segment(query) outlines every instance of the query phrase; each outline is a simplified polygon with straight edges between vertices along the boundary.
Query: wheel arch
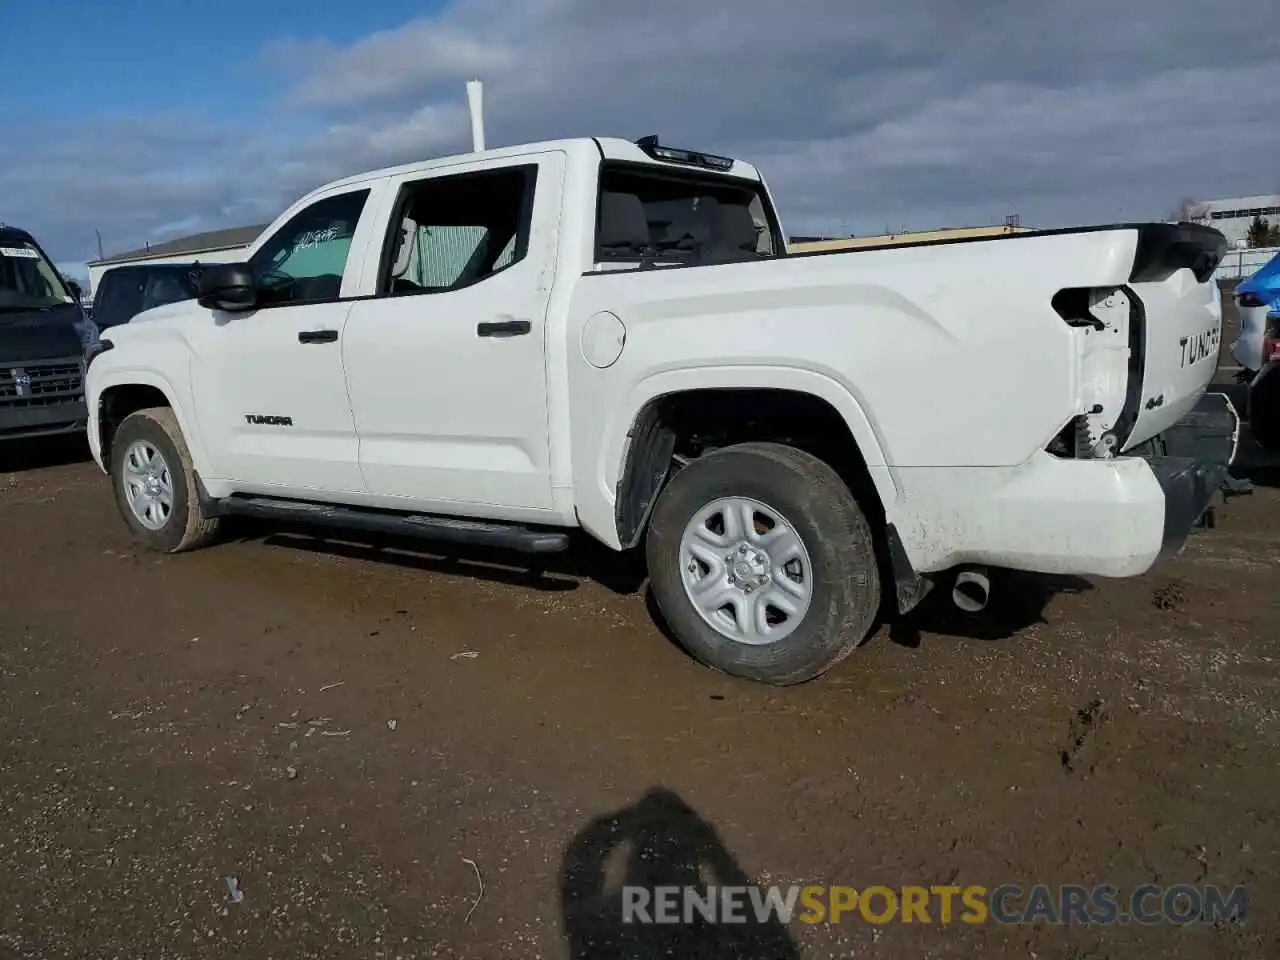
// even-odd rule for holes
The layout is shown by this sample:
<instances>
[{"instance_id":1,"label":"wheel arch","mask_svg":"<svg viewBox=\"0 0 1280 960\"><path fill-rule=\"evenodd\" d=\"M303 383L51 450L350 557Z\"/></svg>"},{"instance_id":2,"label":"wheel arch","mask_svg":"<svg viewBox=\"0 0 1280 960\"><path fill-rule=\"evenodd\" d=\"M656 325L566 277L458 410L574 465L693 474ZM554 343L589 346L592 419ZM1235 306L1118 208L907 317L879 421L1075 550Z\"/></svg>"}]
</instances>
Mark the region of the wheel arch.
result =
<instances>
[{"instance_id":1,"label":"wheel arch","mask_svg":"<svg viewBox=\"0 0 1280 960\"><path fill-rule=\"evenodd\" d=\"M614 445L617 449L605 456L616 468L605 471L604 485L613 491L612 531L623 549L637 545L673 462L693 434L718 427L727 442L786 439L785 420L793 419L792 439L796 446L837 462L832 463L855 492L863 496L882 522L891 515L898 495L884 452L872 423L856 398L842 385L824 375L804 370L714 368L672 372L646 380L632 395Z\"/></svg>"},{"instance_id":2,"label":"wheel arch","mask_svg":"<svg viewBox=\"0 0 1280 960\"><path fill-rule=\"evenodd\" d=\"M89 424L92 431L91 444L99 453L100 465L105 469L109 469L112 444L116 430L126 417L137 410L160 406L171 409L182 432L197 471L204 475L206 468L203 446L193 424L186 415L186 404L179 401L179 394L167 379L157 374L144 371L114 374L98 387Z\"/></svg>"}]
</instances>

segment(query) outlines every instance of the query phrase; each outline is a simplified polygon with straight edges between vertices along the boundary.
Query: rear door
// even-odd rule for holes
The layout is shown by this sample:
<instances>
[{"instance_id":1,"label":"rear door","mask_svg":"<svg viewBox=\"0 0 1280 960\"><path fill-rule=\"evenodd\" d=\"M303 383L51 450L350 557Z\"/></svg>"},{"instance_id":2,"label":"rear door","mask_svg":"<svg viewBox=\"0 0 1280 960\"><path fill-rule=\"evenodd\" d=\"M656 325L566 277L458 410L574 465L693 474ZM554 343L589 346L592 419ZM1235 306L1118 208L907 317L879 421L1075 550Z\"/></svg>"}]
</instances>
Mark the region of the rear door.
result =
<instances>
[{"instance_id":1,"label":"rear door","mask_svg":"<svg viewBox=\"0 0 1280 960\"><path fill-rule=\"evenodd\" d=\"M398 225L382 249L375 294L354 304L343 343L347 380L360 442L360 460L368 490L386 505L460 513L464 504L485 505L485 514L513 519L535 516L552 506L548 452L545 322L552 288L565 164L562 152L549 152L511 160L466 164L392 181L387 194L395 197L391 222Z\"/></svg>"}]
</instances>

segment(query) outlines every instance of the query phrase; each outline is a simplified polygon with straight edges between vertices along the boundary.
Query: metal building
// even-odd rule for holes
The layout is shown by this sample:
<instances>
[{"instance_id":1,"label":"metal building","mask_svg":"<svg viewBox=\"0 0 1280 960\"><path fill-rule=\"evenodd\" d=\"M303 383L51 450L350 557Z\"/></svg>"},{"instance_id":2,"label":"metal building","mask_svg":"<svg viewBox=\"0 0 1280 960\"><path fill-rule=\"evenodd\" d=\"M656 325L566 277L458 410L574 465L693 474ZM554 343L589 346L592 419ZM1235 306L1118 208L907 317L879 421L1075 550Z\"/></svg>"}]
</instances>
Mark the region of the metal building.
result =
<instances>
[{"instance_id":1,"label":"metal building","mask_svg":"<svg viewBox=\"0 0 1280 960\"><path fill-rule=\"evenodd\" d=\"M1192 217L1195 221L1209 225L1223 233L1231 249L1241 249L1247 246L1248 231L1255 218L1260 217L1273 226L1280 225L1280 195L1268 195L1200 201L1195 203Z\"/></svg>"}]
</instances>

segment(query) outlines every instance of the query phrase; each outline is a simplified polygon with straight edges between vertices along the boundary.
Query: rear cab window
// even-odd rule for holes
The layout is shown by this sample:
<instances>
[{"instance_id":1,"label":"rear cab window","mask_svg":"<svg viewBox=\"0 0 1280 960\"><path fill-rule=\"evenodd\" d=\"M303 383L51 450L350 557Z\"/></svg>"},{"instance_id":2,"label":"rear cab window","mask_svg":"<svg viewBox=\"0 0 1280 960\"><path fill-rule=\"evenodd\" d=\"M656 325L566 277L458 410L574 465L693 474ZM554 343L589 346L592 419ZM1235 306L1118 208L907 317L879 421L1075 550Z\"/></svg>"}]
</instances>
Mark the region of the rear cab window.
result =
<instances>
[{"instance_id":1,"label":"rear cab window","mask_svg":"<svg viewBox=\"0 0 1280 960\"><path fill-rule=\"evenodd\" d=\"M778 224L758 181L655 164L605 161L600 170L595 260L604 269L650 265L704 265L779 257L786 253Z\"/></svg>"}]
</instances>

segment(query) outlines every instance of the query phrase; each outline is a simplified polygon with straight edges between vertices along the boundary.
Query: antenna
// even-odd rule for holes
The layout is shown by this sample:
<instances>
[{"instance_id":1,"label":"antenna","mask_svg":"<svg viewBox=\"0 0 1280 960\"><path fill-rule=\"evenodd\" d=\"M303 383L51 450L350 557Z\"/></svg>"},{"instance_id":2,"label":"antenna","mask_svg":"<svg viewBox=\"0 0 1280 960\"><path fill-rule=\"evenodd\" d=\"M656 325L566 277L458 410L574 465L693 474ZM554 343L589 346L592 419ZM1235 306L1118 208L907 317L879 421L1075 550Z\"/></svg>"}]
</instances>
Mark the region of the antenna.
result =
<instances>
[{"instance_id":1,"label":"antenna","mask_svg":"<svg viewBox=\"0 0 1280 960\"><path fill-rule=\"evenodd\" d=\"M473 150L477 152L485 150L485 141L483 111L483 83L478 79L474 79L467 82L466 87L471 123Z\"/></svg>"}]
</instances>

